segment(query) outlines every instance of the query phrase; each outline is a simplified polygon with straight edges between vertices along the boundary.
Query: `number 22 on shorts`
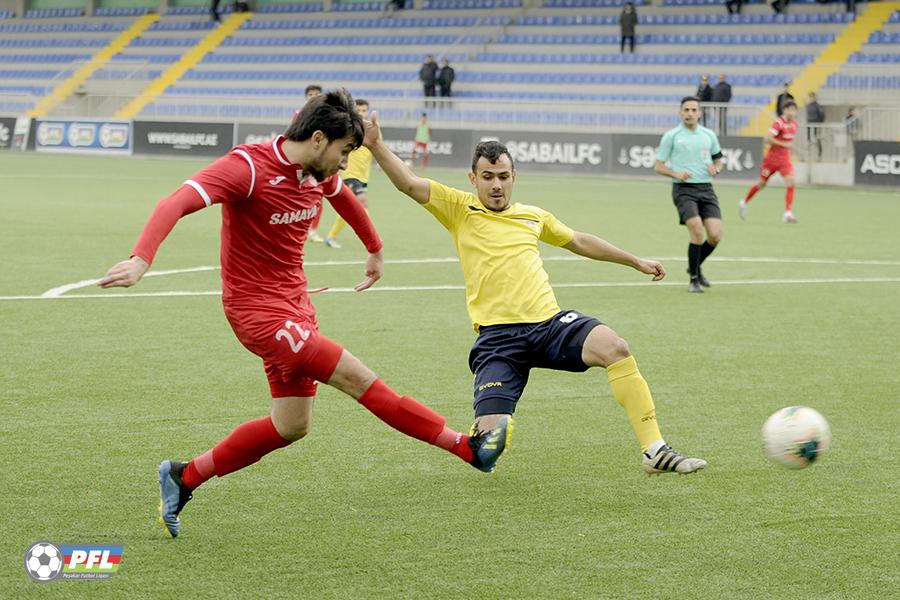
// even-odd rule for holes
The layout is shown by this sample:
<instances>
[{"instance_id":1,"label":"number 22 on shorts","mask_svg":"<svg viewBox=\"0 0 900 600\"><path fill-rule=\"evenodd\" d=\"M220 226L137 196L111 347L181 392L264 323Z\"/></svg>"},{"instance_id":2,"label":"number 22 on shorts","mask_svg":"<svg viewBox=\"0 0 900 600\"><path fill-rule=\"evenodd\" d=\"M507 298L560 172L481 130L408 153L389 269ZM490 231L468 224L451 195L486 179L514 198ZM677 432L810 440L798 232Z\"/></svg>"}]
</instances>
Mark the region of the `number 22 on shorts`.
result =
<instances>
[{"instance_id":1,"label":"number 22 on shorts","mask_svg":"<svg viewBox=\"0 0 900 600\"><path fill-rule=\"evenodd\" d=\"M289 320L285 322L285 328L280 329L276 332L275 337L276 340L286 339L290 345L291 349L295 354L299 352L303 346L305 341L309 338L311 332L302 328L297 324ZM296 340L290 329L292 328L295 330L300 339Z\"/></svg>"}]
</instances>

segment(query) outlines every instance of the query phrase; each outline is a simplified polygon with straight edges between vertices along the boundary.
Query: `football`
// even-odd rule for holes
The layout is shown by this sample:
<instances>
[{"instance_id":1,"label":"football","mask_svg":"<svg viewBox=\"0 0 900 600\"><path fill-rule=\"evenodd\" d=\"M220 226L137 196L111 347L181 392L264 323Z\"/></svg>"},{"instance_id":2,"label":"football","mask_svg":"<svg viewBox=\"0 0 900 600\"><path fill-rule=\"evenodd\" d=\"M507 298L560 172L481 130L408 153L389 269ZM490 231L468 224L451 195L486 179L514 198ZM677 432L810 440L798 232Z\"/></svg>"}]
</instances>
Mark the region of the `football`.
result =
<instances>
[{"instance_id":1,"label":"football","mask_svg":"<svg viewBox=\"0 0 900 600\"><path fill-rule=\"evenodd\" d=\"M791 469L802 469L819 461L830 445L831 435L829 426L825 418L814 409L803 406L791 406L780 409L767 419L762 430L766 454L772 461Z\"/></svg>"},{"instance_id":2,"label":"football","mask_svg":"<svg viewBox=\"0 0 900 600\"><path fill-rule=\"evenodd\" d=\"M53 579L58 576L62 568L62 562L63 558L57 548L52 544L45 542L39 542L31 547L26 554L25 563L27 572L35 579L42 581L48 581Z\"/></svg>"}]
</instances>

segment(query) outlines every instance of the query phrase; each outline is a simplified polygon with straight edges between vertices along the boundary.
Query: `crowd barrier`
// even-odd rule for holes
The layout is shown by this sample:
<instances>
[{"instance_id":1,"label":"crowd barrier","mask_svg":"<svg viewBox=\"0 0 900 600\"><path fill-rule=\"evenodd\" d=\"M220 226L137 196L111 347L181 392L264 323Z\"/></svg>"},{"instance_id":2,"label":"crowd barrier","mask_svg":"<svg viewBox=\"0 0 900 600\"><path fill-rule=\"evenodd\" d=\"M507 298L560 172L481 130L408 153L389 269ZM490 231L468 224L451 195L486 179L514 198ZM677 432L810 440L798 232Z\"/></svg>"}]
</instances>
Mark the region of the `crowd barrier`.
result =
<instances>
[{"instance_id":1,"label":"crowd barrier","mask_svg":"<svg viewBox=\"0 0 900 600\"><path fill-rule=\"evenodd\" d=\"M0 117L0 150L34 150L38 152L65 152L205 157L219 157L235 145L265 141L284 131L284 124L159 121L126 121L78 119L31 119ZM435 129L429 148L431 166L442 168L470 168L474 145L482 141L497 140L507 146L520 172L535 172L594 175L653 176L656 149L661 135L613 133L539 132L513 131L485 127L478 129ZM854 140L854 182L867 185L900 187L900 142ZM723 169L717 179L744 180L756 179L763 152L762 138L756 137L722 136L720 140L723 156ZM413 128L383 127L383 133L386 144L404 160L412 155L414 132Z\"/></svg>"}]
</instances>

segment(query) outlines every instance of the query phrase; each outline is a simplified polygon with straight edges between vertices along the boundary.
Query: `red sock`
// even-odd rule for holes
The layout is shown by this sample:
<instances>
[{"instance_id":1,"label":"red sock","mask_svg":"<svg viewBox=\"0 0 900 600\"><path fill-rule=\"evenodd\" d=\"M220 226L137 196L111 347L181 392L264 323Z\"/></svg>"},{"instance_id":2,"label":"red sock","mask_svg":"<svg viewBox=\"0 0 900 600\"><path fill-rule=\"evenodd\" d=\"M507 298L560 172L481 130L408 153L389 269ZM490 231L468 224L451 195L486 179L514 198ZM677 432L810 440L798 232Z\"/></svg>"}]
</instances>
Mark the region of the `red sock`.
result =
<instances>
[{"instance_id":1,"label":"red sock","mask_svg":"<svg viewBox=\"0 0 900 600\"><path fill-rule=\"evenodd\" d=\"M471 462L474 456L471 448L468 443L470 436L457 432L445 426L442 431L435 440L434 445L444 449L458 456L466 462Z\"/></svg>"},{"instance_id":2,"label":"red sock","mask_svg":"<svg viewBox=\"0 0 900 600\"><path fill-rule=\"evenodd\" d=\"M792 209L794 201L794 192L795 188L792 186L786 187L785 200L785 212L792 212Z\"/></svg>"},{"instance_id":3,"label":"red sock","mask_svg":"<svg viewBox=\"0 0 900 600\"><path fill-rule=\"evenodd\" d=\"M243 423L212 449L189 463L182 474L182 482L191 489L196 488L214 475L221 477L255 463L267 454L292 443L279 436L270 416Z\"/></svg>"},{"instance_id":4,"label":"red sock","mask_svg":"<svg viewBox=\"0 0 900 600\"><path fill-rule=\"evenodd\" d=\"M445 418L412 398L399 395L378 378L359 399L359 403L388 425L405 434L425 442L448 450L466 460L465 456L467 452L471 461L471 451L467 445L468 437L445 427Z\"/></svg>"},{"instance_id":5,"label":"red sock","mask_svg":"<svg viewBox=\"0 0 900 600\"><path fill-rule=\"evenodd\" d=\"M749 202L752 197L760 190L760 188L758 184L754 184L749 190L746 195L744 199L745 202Z\"/></svg>"}]
</instances>

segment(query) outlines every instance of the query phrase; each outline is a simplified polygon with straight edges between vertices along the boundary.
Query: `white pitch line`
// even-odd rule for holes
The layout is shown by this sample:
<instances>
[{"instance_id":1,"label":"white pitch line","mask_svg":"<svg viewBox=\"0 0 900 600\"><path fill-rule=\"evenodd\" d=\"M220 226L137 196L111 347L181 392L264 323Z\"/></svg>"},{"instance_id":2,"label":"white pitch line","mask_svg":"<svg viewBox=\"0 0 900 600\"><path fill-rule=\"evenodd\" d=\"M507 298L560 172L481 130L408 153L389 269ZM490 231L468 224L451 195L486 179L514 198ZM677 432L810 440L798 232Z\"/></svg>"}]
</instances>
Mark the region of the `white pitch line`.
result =
<instances>
[{"instance_id":1,"label":"white pitch line","mask_svg":"<svg viewBox=\"0 0 900 600\"><path fill-rule=\"evenodd\" d=\"M718 262L771 263L796 264L866 265L891 266L900 266L900 261L857 259L784 258L778 257L711 257L707 260ZM101 279L89 279L48 289L41 297L57 297L74 290L96 285ZM383 261L387 265L458 263L458 257L443 257L441 258L395 259ZM160 276L176 274L219 270L220 266L201 266L189 268L152 271L147 272L144 277ZM304 264L305 267L351 266L365 266L365 260L356 260L318 261L311 261ZM575 255L543 256L542 261L549 262L587 261L591 259ZM656 257L659 261L685 261L684 256Z\"/></svg>"},{"instance_id":2,"label":"white pitch line","mask_svg":"<svg viewBox=\"0 0 900 600\"><path fill-rule=\"evenodd\" d=\"M95 285L101 280L99 279L90 279L61 286L46 291L40 296L46 298L57 297L69 291ZM220 266L201 266L192 268L150 271L145 273L144 277L160 276L185 273L219 270Z\"/></svg>"},{"instance_id":3,"label":"white pitch line","mask_svg":"<svg viewBox=\"0 0 900 600\"><path fill-rule=\"evenodd\" d=\"M0 301L29 300L99 299L145 298L154 297L177 297L220 296L222 291L170 291L156 292L74 294L58 296L0 296ZM715 286L762 285L843 284L900 283L900 277L890 278L871 277L867 278L853 278L780 279L734 280L716 281ZM654 286L684 286L684 281L664 281L660 282L636 281L634 282L590 282L553 284L554 289L575 288L649 287ZM452 290L461 291L466 288L461 285L432 285L428 286L386 286L369 288L368 292L396 292L439 291ZM330 288L322 293L356 293L353 288Z\"/></svg>"},{"instance_id":4,"label":"white pitch line","mask_svg":"<svg viewBox=\"0 0 900 600\"><path fill-rule=\"evenodd\" d=\"M774 257L711 257L707 260L715 262L781 263L790 264L824 264L847 265L875 265L900 266L900 261L861 259L792 258ZM457 257L446 257L444 258L404 259L384 260L385 264L417 264L458 263ZM364 265L365 260L346 260L344 261L313 261L304 263L304 266L331 266ZM592 259L574 255L541 256L543 261L549 262L587 261ZM685 256L669 256L665 257L654 257L655 260L666 261L686 261Z\"/></svg>"}]
</instances>

